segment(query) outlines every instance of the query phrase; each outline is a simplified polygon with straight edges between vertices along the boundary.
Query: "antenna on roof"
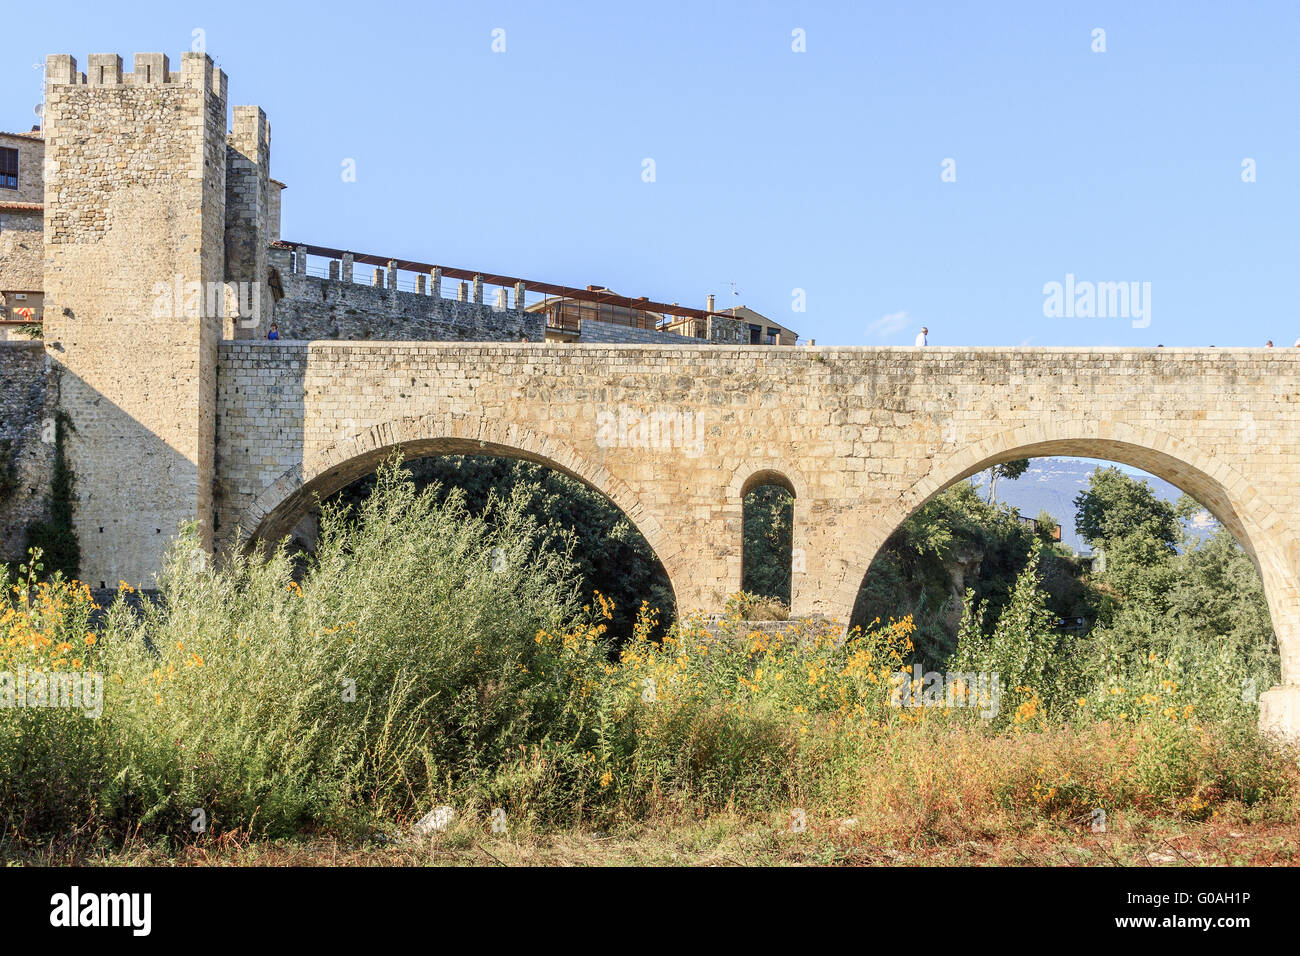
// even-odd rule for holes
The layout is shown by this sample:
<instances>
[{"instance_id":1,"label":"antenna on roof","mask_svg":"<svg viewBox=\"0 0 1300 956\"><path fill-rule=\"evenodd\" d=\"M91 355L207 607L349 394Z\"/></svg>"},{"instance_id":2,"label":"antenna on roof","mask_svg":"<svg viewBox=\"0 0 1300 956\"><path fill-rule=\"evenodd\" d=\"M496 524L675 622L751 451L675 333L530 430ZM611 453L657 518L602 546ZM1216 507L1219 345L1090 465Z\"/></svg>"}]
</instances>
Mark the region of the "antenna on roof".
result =
<instances>
[{"instance_id":1,"label":"antenna on roof","mask_svg":"<svg viewBox=\"0 0 1300 956\"><path fill-rule=\"evenodd\" d=\"M738 290L736 281L734 280L723 280L730 284L733 301L729 310L734 316L738 303Z\"/></svg>"}]
</instances>

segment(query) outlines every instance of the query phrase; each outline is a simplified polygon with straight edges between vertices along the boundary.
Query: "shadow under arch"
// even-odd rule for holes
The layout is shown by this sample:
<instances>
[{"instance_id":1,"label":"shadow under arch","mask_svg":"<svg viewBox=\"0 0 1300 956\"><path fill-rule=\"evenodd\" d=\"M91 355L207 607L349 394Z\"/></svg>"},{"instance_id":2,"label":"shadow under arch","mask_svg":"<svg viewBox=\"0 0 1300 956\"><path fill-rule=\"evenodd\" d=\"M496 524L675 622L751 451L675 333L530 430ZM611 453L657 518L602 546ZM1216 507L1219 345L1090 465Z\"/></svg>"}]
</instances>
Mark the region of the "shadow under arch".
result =
<instances>
[{"instance_id":1,"label":"shadow under arch","mask_svg":"<svg viewBox=\"0 0 1300 956\"><path fill-rule=\"evenodd\" d=\"M1246 479L1225 463L1172 436L1126 423L1064 422L1019 428L982 439L937 462L911 490L900 497L897 506L872 523L872 531L851 563L846 582L858 582L846 601L849 611L876 555L900 524L945 489L994 465L1015 459L1063 456L1103 459L1129 465L1160 477L1196 499L1234 536L1260 573L1282 659L1283 683L1294 683L1300 671L1300 637L1296 625L1300 602L1295 573L1300 547L1275 510L1257 494Z\"/></svg>"},{"instance_id":2,"label":"shadow under arch","mask_svg":"<svg viewBox=\"0 0 1300 956\"><path fill-rule=\"evenodd\" d=\"M313 456L308 467L296 466L266 486L239 519L234 546L247 554L261 542L277 542L286 536L317 502L371 473L398 452L408 459L450 455L503 457L537 463L587 485L613 503L642 536L662 566L675 596L676 565L680 560L680 550L667 548L668 540L658 521L648 514L631 488L602 467L588 462L569 446L517 424L496 422L473 415L433 415L397 419L373 427L330 446Z\"/></svg>"}]
</instances>

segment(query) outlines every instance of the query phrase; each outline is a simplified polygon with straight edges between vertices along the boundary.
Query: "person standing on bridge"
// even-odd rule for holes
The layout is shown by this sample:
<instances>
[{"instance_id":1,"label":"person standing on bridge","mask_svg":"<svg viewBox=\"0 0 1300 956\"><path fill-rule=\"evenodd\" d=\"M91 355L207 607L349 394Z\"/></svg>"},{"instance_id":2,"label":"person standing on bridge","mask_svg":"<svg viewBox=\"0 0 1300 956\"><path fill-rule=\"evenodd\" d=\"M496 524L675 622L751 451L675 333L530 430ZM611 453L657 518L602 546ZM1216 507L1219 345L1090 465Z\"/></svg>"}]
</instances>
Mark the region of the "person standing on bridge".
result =
<instances>
[{"instance_id":1,"label":"person standing on bridge","mask_svg":"<svg viewBox=\"0 0 1300 956\"><path fill-rule=\"evenodd\" d=\"M928 343L927 338L928 328L923 326L917 336L914 343L916 347L926 346Z\"/></svg>"}]
</instances>

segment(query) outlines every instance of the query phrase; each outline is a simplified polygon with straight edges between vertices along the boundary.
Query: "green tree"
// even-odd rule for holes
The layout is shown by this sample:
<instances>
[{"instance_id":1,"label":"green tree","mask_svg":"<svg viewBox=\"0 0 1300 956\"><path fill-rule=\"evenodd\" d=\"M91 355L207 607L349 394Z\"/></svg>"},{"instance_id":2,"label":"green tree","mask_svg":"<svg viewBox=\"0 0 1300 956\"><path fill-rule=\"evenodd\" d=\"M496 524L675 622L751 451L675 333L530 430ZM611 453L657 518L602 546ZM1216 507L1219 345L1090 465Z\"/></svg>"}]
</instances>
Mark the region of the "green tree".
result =
<instances>
[{"instance_id":1,"label":"green tree","mask_svg":"<svg viewBox=\"0 0 1300 956\"><path fill-rule=\"evenodd\" d=\"M1076 511L1075 530L1093 546L1106 548L1117 539L1137 537L1158 543L1172 554L1181 536L1181 528L1174 508L1156 496L1147 482L1130 477L1115 467L1099 468L1092 473L1088 490L1079 494L1074 500Z\"/></svg>"},{"instance_id":2,"label":"green tree","mask_svg":"<svg viewBox=\"0 0 1300 956\"><path fill-rule=\"evenodd\" d=\"M981 623L987 616L985 603L972 612L975 601L973 593L968 593L957 647L948 664L948 671L963 673L975 672L997 675L1002 695L1001 707L994 721L994 726L1004 726L1014 720L1016 707L1036 696L1044 708L1056 709L1076 694L1081 685L1082 671L1067 645L1069 637L1057 629L1057 616L1048 606L1048 593L1041 588L1039 571L1040 551L1033 547L991 634L983 633Z\"/></svg>"},{"instance_id":3,"label":"green tree","mask_svg":"<svg viewBox=\"0 0 1300 956\"><path fill-rule=\"evenodd\" d=\"M1030 459L1017 459L992 466L989 470L988 489L988 503L993 504L996 499L996 485L999 478L1005 478L1009 480L1016 480L1026 472L1030 465Z\"/></svg>"},{"instance_id":4,"label":"green tree","mask_svg":"<svg viewBox=\"0 0 1300 956\"><path fill-rule=\"evenodd\" d=\"M442 503L459 490L470 515L492 517L488 505L491 498L520 500L525 513L547 529L571 532L575 537L572 557L585 603L598 591L615 602L615 612L608 631L615 637L628 637L643 600L660 612L660 628L666 627L675 617L675 604L671 584L656 554L622 511L599 492L576 479L536 463L500 457L451 455L416 459L404 464L417 489L433 487L435 501ZM375 485L375 476L367 476L344 489L329 500L357 504L365 500Z\"/></svg>"},{"instance_id":5,"label":"green tree","mask_svg":"<svg viewBox=\"0 0 1300 956\"><path fill-rule=\"evenodd\" d=\"M1045 509L1040 509L1035 521L1035 533L1037 537L1044 545L1051 546L1057 544L1056 531L1060 523Z\"/></svg>"},{"instance_id":6,"label":"green tree","mask_svg":"<svg viewBox=\"0 0 1300 956\"><path fill-rule=\"evenodd\" d=\"M907 518L883 545L862 582L850 624L865 627L878 617L882 620L912 615L916 630L913 639L920 663L936 667L951 655L957 639L963 595L969 585L977 601L985 603L994 618L1006 604L1016 578L1023 569L1034 535L1007 506L989 506L970 482L960 482L940 493Z\"/></svg>"}]
</instances>

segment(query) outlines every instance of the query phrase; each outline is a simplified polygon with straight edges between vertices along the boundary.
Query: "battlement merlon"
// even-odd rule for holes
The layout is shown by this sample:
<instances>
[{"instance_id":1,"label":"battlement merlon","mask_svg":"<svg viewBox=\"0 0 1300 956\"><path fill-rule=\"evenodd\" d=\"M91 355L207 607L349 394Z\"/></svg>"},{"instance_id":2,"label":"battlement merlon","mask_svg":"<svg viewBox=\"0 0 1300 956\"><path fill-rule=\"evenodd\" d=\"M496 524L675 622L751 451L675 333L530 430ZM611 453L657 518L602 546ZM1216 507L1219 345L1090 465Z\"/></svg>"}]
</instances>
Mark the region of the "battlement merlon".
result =
<instances>
[{"instance_id":1,"label":"battlement merlon","mask_svg":"<svg viewBox=\"0 0 1300 956\"><path fill-rule=\"evenodd\" d=\"M182 55L180 72L171 71L168 57L162 53L138 53L134 55L134 72L123 73L121 55L109 53L88 55L86 72L77 72L77 59L67 54L54 54L46 57L46 85L76 85L94 87L149 86L188 86L225 98L227 87L227 75L215 66L212 60L206 53L187 52Z\"/></svg>"},{"instance_id":2,"label":"battlement merlon","mask_svg":"<svg viewBox=\"0 0 1300 956\"><path fill-rule=\"evenodd\" d=\"M269 149L270 139L270 126L265 112L259 106L234 106L232 110L232 119L227 142L244 152L256 154L261 151Z\"/></svg>"}]
</instances>

